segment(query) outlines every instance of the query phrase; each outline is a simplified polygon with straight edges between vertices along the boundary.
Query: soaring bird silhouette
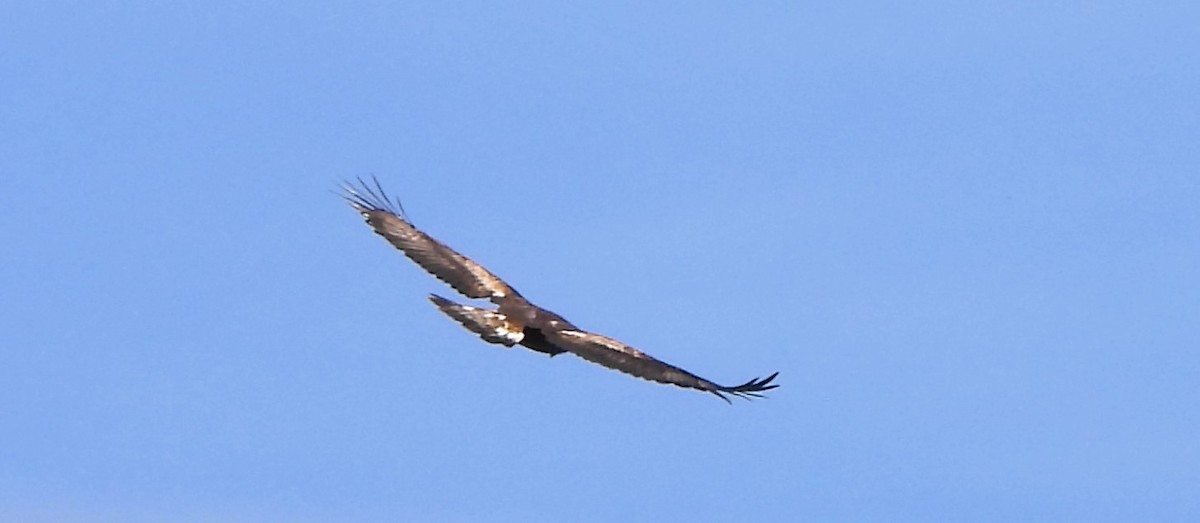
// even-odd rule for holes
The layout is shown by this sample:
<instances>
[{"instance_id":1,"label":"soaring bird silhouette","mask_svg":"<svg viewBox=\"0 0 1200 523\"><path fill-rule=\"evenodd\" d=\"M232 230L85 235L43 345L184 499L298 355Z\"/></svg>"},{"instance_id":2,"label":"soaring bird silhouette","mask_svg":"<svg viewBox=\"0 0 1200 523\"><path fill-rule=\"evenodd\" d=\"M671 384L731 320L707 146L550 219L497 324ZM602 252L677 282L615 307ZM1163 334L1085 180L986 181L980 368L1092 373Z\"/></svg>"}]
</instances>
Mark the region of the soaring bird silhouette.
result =
<instances>
[{"instance_id":1,"label":"soaring bird silhouette","mask_svg":"<svg viewBox=\"0 0 1200 523\"><path fill-rule=\"evenodd\" d=\"M497 307L493 310L458 304L435 294L429 298L439 310L485 341L507 347L518 345L552 356L568 352L589 361L646 380L709 392L728 402L727 394L743 398L763 397L760 393L778 387L771 383L779 372L732 387L720 385L657 359L617 340L581 329L557 314L531 303L512 287L480 265L418 229L409 221L399 200L390 198L375 178L372 186L360 179L357 187L347 183L342 186L344 199L365 218L366 222L376 232L418 265L468 298L488 300Z\"/></svg>"}]
</instances>

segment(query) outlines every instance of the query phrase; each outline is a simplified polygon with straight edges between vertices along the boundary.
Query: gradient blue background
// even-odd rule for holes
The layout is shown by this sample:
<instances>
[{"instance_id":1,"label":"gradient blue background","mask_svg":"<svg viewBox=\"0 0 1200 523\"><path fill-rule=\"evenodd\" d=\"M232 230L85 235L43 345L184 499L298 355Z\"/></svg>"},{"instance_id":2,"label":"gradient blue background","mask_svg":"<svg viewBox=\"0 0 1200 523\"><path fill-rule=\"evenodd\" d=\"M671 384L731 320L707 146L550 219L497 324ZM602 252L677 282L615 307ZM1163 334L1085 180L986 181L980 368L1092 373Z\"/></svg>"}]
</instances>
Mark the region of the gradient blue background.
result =
<instances>
[{"instance_id":1,"label":"gradient blue background","mask_svg":"<svg viewBox=\"0 0 1200 523\"><path fill-rule=\"evenodd\" d=\"M1200 10L1195 2L724 2L264 3L195 4L7 2L0 32L0 420L0 521L1195 521L1200 517ZM767 400L727 406L711 396L642 382L583 362L485 345L438 314L424 296L449 291L375 237L332 191L341 179L375 176L404 201L415 223L492 269L541 305L713 380L731 384L779 370L781 387Z\"/></svg>"}]
</instances>

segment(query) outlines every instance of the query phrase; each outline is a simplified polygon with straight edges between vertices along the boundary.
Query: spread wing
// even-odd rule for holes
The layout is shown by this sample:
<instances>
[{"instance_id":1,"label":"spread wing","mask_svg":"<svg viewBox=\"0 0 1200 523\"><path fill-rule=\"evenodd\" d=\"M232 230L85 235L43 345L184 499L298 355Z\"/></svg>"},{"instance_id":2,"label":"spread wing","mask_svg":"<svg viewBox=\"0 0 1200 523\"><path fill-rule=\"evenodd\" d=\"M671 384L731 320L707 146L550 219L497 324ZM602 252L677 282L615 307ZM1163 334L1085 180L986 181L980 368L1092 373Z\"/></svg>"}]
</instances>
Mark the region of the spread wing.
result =
<instances>
[{"instance_id":1,"label":"spread wing","mask_svg":"<svg viewBox=\"0 0 1200 523\"><path fill-rule=\"evenodd\" d=\"M636 349L611 338L596 334L578 330L560 330L546 333L546 337L557 347L564 349L584 359L646 380L709 392L728 402L727 394L747 399L755 397L763 397L759 393L778 387L770 383L778 376L777 372L763 379L755 379L734 387L725 387L699 377L689 372L658 360Z\"/></svg>"},{"instance_id":2,"label":"spread wing","mask_svg":"<svg viewBox=\"0 0 1200 523\"><path fill-rule=\"evenodd\" d=\"M343 197L365 218L367 223L381 236L421 267L462 294L470 298L487 298L495 302L504 297L519 294L507 284L482 266L414 227L407 219L399 200L390 200L376 179L373 188L359 178L359 187L343 184Z\"/></svg>"}]
</instances>

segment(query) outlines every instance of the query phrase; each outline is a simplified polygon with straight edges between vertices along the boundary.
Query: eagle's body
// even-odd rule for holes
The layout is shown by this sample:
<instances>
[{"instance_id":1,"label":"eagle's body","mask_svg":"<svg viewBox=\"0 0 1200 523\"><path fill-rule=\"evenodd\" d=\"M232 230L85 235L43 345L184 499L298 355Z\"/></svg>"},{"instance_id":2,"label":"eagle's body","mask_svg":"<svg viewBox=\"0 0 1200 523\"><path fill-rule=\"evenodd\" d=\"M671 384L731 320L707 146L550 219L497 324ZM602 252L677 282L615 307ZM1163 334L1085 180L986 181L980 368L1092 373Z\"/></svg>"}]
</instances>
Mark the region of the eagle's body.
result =
<instances>
[{"instance_id":1,"label":"eagle's body","mask_svg":"<svg viewBox=\"0 0 1200 523\"><path fill-rule=\"evenodd\" d=\"M344 198L363 216L374 231L427 271L468 298L490 300L497 308L492 310L458 304L435 294L429 298L442 312L485 341L510 347L519 345L550 356L570 352L586 360L648 380L709 392L727 401L725 393L745 398L762 396L758 393L778 387L770 383L779 373L734 387L724 387L656 359L614 339L582 330L558 314L531 303L513 288L483 267L414 227L405 217L399 201L390 201L376 180L374 189L361 181L359 190L346 184Z\"/></svg>"}]
</instances>

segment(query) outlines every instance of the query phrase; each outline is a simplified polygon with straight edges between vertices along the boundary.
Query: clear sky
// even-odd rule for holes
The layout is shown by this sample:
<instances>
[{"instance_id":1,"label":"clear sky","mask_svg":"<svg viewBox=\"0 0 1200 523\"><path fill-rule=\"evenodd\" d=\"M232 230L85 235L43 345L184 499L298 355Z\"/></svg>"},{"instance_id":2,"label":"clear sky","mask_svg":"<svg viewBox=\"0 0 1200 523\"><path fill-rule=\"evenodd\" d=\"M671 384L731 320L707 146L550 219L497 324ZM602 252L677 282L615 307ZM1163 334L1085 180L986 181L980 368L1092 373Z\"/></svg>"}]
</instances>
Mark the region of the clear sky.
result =
<instances>
[{"instance_id":1,"label":"clear sky","mask_svg":"<svg viewBox=\"0 0 1200 523\"><path fill-rule=\"evenodd\" d=\"M0 41L0 520L74 522L177 521L1196 521L1200 515L1200 9L1195 2L706 2L168 3L7 1ZM485 265L542 306L714 381L730 384L781 371L770 399L728 405L706 394L642 382L573 358L489 346L442 317L424 297L450 291L376 237L333 192L340 180L374 176L403 201L416 224Z\"/></svg>"}]
</instances>

